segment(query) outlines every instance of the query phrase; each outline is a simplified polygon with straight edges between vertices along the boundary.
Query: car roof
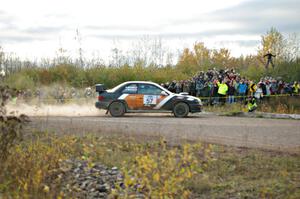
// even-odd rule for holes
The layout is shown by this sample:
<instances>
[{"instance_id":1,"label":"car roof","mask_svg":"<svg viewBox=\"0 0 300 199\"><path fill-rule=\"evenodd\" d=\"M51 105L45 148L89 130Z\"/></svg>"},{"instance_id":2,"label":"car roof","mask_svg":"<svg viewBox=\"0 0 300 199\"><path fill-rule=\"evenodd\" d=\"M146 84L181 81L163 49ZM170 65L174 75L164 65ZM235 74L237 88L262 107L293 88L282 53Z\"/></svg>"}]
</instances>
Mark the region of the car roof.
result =
<instances>
[{"instance_id":1,"label":"car roof","mask_svg":"<svg viewBox=\"0 0 300 199\"><path fill-rule=\"evenodd\" d=\"M133 83L140 84L144 84L142 83L147 84L151 84L157 86L168 93L169 94L170 94L172 93L158 84L154 82L150 81L127 81L122 83L117 86L118 88L119 89L122 84L122 86L124 85ZM117 90L113 90L116 88L112 89L110 89L115 91Z\"/></svg>"},{"instance_id":2,"label":"car roof","mask_svg":"<svg viewBox=\"0 0 300 199\"><path fill-rule=\"evenodd\" d=\"M149 83L158 84L151 81L126 81L128 82L124 82L124 84L127 83Z\"/></svg>"}]
</instances>

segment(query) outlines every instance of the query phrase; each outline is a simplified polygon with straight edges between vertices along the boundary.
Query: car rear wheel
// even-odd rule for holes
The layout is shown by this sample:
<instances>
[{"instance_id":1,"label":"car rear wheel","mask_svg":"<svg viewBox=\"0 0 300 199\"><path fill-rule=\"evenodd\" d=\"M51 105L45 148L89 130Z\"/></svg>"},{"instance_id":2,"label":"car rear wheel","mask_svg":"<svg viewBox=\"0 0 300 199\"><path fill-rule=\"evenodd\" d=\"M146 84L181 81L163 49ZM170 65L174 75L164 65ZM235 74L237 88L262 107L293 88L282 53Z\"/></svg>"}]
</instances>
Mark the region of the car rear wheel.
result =
<instances>
[{"instance_id":1,"label":"car rear wheel","mask_svg":"<svg viewBox=\"0 0 300 199\"><path fill-rule=\"evenodd\" d=\"M188 115L189 111L189 107L186 103L180 102L178 103L174 106L173 111L175 117L186 117Z\"/></svg>"},{"instance_id":2,"label":"car rear wheel","mask_svg":"<svg viewBox=\"0 0 300 199\"><path fill-rule=\"evenodd\" d=\"M124 103L118 102L113 102L109 107L109 111L111 115L111 116L115 117L119 117L123 116L125 112L125 108L123 104Z\"/></svg>"}]
</instances>

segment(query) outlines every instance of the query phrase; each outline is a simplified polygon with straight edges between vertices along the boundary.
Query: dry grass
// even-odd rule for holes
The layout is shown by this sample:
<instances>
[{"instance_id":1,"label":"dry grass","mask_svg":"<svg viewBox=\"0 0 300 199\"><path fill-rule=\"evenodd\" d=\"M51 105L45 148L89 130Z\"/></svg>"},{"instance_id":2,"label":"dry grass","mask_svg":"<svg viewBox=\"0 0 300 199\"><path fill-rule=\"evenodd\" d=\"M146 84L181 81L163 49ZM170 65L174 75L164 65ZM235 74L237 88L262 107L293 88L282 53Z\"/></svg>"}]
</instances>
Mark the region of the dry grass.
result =
<instances>
[{"instance_id":1,"label":"dry grass","mask_svg":"<svg viewBox=\"0 0 300 199\"><path fill-rule=\"evenodd\" d=\"M258 106L257 111L263 112L274 113L295 114L300 114L300 97L298 96L290 96L286 97L273 97L269 99L265 99L261 102L258 102ZM222 106L221 105L211 106L206 106L205 105L204 110L208 112L229 113L246 112L247 112L247 107L242 103L235 103L233 104L226 104Z\"/></svg>"},{"instance_id":2,"label":"dry grass","mask_svg":"<svg viewBox=\"0 0 300 199\"><path fill-rule=\"evenodd\" d=\"M246 149L232 148L215 145L201 144L185 144L175 147L170 146L162 140L142 143L132 139L119 137L100 137L88 136L84 137L66 136L57 137L46 133L35 133L10 149L10 154L5 162L1 162L0 169L0 196L11 198L52 198L65 196L62 192L60 178L56 174L61 162L67 159L80 159L87 160L91 165L95 162L101 162L109 166L116 166L121 168L125 177L124 182L127 188L114 190L113 194L123 197L132 193L134 184L140 184L140 191L146 195L158 197L179 198L183 196L193 198L228 198L232 197L245 198L280 198L284 197L299 198L300 160L299 155L286 154Z\"/></svg>"}]
</instances>

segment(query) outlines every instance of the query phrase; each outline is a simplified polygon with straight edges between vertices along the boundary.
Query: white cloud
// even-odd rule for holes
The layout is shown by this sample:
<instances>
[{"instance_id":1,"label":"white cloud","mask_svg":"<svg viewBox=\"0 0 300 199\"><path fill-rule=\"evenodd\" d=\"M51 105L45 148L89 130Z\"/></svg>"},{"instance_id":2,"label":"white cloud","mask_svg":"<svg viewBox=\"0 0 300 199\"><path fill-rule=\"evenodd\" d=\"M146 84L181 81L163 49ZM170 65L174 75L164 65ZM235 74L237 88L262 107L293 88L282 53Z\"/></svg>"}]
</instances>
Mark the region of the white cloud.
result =
<instances>
[{"instance_id":1,"label":"white cloud","mask_svg":"<svg viewBox=\"0 0 300 199\"><path fill-rule=\"evenodd\" d=\"M259 35L264 33L269 27L265 27L269 24L282 27L289 31L299 24L296 18L298 12L296 0L280 0L261 2L257 0L181 0L109 0L29 0L25 1L17 0L10 0L1 3L0 12L0 45L3 45L6 51L13 51L24 57L35 57L54 56L61 40L63 47L69 50L70 55L75 56L78 45L74 39L76 30L78 27L82 35L82 43L86 57L99 52L106 60L113 46L113 39L119 39L123 52L127 51L132 48L132 43L143 35L158 36L162 37L167 47L174 52L185 47L190 46L196 41L204 41L207 46L214 48L225 47L231 49L233 55L238 56L242 54L253 53L256 49L257 43L260 39Z\"/></svg>"}]
</instances>

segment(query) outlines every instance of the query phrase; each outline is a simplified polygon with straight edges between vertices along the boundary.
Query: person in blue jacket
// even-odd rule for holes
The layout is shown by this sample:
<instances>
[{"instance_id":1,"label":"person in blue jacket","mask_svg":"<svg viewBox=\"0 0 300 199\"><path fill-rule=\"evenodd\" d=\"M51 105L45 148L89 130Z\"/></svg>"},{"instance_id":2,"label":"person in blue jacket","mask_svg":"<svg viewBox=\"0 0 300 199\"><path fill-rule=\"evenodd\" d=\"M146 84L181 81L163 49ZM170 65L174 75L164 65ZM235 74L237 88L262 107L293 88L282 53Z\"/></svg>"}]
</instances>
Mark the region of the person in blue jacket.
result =
<instances>
[{"instance_id":1,"label":"person in blue jacket","mask_svg":"<svg viewBox=\"0 0 300 199\"><path fill-rule=\"evenodd\" d=\"M247 89L247 85L243 79L239 82L239 83L237 91L239 96L240 96L240 100L243 101L244 101L246 94Z\"/></svg>"}]
</instances>

